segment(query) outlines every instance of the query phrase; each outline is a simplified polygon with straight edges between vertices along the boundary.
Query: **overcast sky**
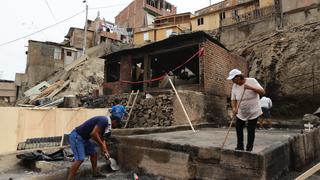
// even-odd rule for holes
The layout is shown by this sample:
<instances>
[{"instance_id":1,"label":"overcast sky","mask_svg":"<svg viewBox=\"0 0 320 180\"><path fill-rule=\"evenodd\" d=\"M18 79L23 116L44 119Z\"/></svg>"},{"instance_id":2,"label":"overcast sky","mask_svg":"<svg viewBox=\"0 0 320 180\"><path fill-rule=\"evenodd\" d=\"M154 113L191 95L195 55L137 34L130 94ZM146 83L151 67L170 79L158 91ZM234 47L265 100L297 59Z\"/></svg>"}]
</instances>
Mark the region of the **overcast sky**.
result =
<instances>
[{"instance_id":1,"label":"overcast sky","mask_svg":"<svg viewBox=\"0 0 320 180\"><path fill-rule=\"evenodd\" d=\"M70 27L76 27L83 28L85 20L85 4L80 0L12 0L8 1L0 0L1 4L0 9L0 16L2 25L0 31L0 79L14 80L16 72L24 73L26 65L26 56L25 51L27 51L28 40L62 42ZM119 0L115 1L109 0L87 0L89 11L88 19L94 20L97 15L97 12L100 11L100 17L106 19L107 21L114 22L114 17L123 9L133 1L131 0ZM204 8L210 5L210 0L167 0L171 3L177 6L178 13L189 12L194 13L194 11ZM222 1L223 0L211 0L211 4Z\"/></svg>"}]
</instances>

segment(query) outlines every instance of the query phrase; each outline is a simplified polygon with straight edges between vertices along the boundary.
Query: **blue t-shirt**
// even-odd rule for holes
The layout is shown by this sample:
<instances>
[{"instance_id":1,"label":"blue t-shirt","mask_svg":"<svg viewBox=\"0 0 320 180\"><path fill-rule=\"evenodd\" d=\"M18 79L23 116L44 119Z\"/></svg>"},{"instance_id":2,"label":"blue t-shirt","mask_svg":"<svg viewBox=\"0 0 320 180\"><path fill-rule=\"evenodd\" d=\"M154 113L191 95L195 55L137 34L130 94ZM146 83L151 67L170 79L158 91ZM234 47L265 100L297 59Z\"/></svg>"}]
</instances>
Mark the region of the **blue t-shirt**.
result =
<instances>
[{"instance_id":1,"label":"blue t-shirt","mask_svg":"<svg viewBox=\"0 0 320 180\"><path fill-rule=\"evenodd\" d=\"M116 105L112 107L111 111L111 115L120 119L121 120L126 112L125 107L122 105Z\"/></svg>"},{"instance_id":2,"label":"blue t-shirt","mask_svg":"<svg viewBox=\"0 0 320 180\"><path fill-rule=\"evenodd\" d=\"M77 133L85 140L87 140L91 138L91 135L90 135L95 126L96 126L97 124L100 129L100 133L101 137L102 137L105 131L108 126L108 120L106 116L96 116L86 121L82 124L79 126L75 128Z\"/></svg>"}]
</instances>

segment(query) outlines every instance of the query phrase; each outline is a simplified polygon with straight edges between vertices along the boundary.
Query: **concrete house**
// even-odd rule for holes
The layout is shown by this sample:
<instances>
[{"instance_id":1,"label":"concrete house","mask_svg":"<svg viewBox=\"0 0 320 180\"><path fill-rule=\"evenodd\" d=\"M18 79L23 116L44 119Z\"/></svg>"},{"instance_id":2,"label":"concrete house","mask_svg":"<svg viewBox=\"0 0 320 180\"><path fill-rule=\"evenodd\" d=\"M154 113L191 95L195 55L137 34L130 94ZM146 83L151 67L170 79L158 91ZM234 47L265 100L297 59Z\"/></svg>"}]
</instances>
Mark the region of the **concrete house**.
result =
<instances>
[{"instance_id":1,"label":"concrete house","mask_svg":"<svg viewBox=\"0 0 320 180\"><path fill-rule=\"evenodd\" d=\"M49 42L44 42L29 40L28 45L26 70L28 86L31 87L42 81L60 68L63 68L64 66L69 64L80 56L81 56L82 52L78 52L77 48L69 47L59 43Z\"/></svg>"},{"instance_id":2,"label":"concrete house","mask_svg":"<svg viewBox=\"0 0 320 180\"><path fill-rule=\"evenodd\" d=\"M159 41L169 37L170 35L174 34L178 34L191 31L191 17L194 17L193 16L189 11L188 13L174 14L176 15L160 16L155 18L153 26L140 31L139 30L135 31L134 36L134 44L142 44L148 42L150 42Z\"/></svg>"},{"instance_id":3,"label":"concrete house","mask_svg":"<svg viewBox=\"0 0 320 180\"><path fill-rule=\"evenodd\" d=\"M265 16L270 15L275 12L275 6L274 0L224 0L224 1L217 3L199 10L195 12L196 16L192 18L192 27L193 31L201 30L205 30L205 31L217 29L220 27L235 24L243 21L260 18L261 16Z\"/></svg>"},{"instance_id":4,"label":"concrete house","mask_svg":"<svg viewBox=\"0 0 320 180\"><path fill-rule=\"evenodd\" d=\"M231 91L231 82L226 82L226 77L229 71L234 68L238 68L247 73L247 62L241 57L231 54L218 40L204 32L201 31L169 37L161 41L148 44L141 47L123 50L103 56L105 60L105 66L104 95L130 92L133 90L138 90L146 92L158 91L171 89L169 82L169 77L178 89L190 92L190 99L199 99L199 101L189 104L201 104L201 110L205 109L213 104L219 110L215 111L215 117L224 116L226 111L227 101L227 96L229 96ZM202 114L196 117L201 117L206 116ZM207 111L213 111L212 109Z\"/></svg>"}]
</instances>

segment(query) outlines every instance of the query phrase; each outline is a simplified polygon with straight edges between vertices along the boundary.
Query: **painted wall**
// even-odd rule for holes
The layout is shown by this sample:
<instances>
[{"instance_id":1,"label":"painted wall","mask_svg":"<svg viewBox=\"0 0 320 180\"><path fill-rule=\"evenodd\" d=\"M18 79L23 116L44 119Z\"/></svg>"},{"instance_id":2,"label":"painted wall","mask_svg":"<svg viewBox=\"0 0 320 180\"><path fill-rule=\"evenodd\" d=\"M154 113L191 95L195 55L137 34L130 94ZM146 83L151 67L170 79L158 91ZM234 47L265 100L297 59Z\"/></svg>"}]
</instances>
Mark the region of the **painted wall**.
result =
<instances>
[{"instance_id":1,"label":"painted wall","mask_svg":"<svg viewBox=\"0 0 320 180\"><path fill-rule=\"evenodd\" d=\"M219 28L220 24L219 14L218 13L215 13L211 14L199 16L196 17L191 20L192 31L199 31L203 30L204 31L211 30ZM198 24L198 20L199 18L203 18L203 24L199 25Z\"/></svg>"},{"instance_id":2,"label":"painted wall","mask_svg":"<svg viewBox=\"0 0 320 180\"><path fill-rule=\"evenodd\" d=\"M106 115L107 111L106 109L91 109L69 108L71 109L63 108L51 108L43 109L45 108L38 109L26 108L4 107L0 107L1 120L0 133L0 154L8 153L15 151L19 142L22 142L29 138L43 137L60 136L65 133L70 133L72 129L91 117L99 115Z\"/></svg>"},{"instance_id":3,"label":"painted wall","mask_svg":"<svg viewBox=\"0 0 320 180\"><path fill-rule=\"evenodd\" d=\"M262 8L275 5L274 1L276 0L259 0L259 7Z\"/></svg>"},{"instance_id":4,"label":"painted wall","mask_svg":"<svg viewBox=\"0 0 320 180\"><path fill-rule=\"evenodd\" d=\"M174 32L178 34L182 32L182 30L175 26L171 27L163 28L157 30L156 33L156 41L159 41L167 38L172 34L170 33Z\"/></svg>"},{"instance_id":5,"label":"painted wall","mask_svg":"<svg viewBox=\"0 0 320 180\"><path fill-rule=\"evenodd\" d=\"M155 40L155 36L154 38L155 31L154 33L155 30L152 29L148 31L146 31L138 32L134 34L134 44L142 44L146 43L146 40L144 40L145 33L148 34L148 38L149 37L147 41L147 43L149 39L151 43L152 42L156 41Z\"/></svg>"}]
</instances>

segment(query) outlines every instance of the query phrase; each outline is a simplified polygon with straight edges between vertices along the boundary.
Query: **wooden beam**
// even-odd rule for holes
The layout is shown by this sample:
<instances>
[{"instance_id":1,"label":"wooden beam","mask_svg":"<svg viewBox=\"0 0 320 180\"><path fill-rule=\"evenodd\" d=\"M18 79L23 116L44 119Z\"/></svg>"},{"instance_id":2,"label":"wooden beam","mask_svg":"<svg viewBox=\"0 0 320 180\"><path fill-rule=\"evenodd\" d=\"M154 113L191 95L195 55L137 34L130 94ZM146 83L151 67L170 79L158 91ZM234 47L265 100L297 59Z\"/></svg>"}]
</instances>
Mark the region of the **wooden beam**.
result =
<instances>
[{"instance_id":1,"label":"wooden beam","mask_svg":"<svg viewBox=\"0 0 320 180\"><path fill-rule=\"evenodd\" d=\"M146 80L150 80L151 76L150 74L151 66L150 56L147 54L145 54L144 57L144 76L143 80L146 81ZM144 82L146 83L143 83L143 91L146 91L148 88L148 83Z\"/></svg>"},{"instance_id":2,"label":"wooden beam","mask_svg":"<svg viewBox=\"0 0 320 180\"><path fill-rule=\"evenodd\" d=\"M306 179L315 173L320 170L320 163L317 164L311 168L301 175L298 177L294 179L296 180L304 180Z\"/></svg>"}]
</instances>

